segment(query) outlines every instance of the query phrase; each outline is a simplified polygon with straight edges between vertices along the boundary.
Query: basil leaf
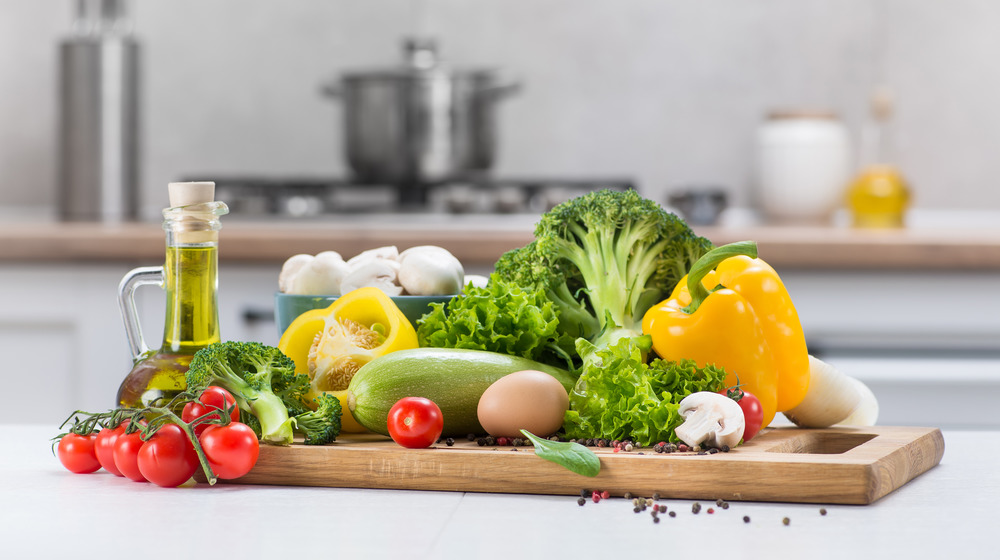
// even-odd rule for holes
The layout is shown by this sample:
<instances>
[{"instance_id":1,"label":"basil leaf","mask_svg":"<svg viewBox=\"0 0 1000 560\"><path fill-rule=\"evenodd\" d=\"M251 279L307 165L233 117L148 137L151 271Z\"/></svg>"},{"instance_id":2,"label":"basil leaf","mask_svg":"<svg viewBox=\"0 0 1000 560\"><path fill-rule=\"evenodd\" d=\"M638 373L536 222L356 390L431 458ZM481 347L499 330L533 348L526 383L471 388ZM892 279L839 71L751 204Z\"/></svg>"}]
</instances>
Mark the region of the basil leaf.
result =
<instances>
[{"instance_id":1,"label":"basil leaf","mask_svg":"<svg viewBox=\"0 0 1000 560\"><path fill-rule=\"evenodd\" d=\"M574 442L559 442L541 438L523 429L520 432L533 442L536 455L544 459L565 467L575 473L590 477L598 476L600 469L600 461L596 454L586 447Z\"/></svg>"}]
</instances>

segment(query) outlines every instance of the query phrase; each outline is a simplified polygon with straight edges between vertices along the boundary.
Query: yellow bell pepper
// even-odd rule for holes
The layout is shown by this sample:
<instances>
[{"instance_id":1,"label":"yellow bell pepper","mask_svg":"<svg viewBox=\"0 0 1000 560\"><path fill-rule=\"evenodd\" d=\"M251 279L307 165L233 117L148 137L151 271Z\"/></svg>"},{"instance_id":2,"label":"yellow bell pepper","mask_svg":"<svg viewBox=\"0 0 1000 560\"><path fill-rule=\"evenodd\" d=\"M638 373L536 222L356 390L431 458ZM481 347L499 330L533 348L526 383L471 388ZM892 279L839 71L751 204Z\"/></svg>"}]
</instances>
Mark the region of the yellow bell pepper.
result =
<instances>
[{"instance_id":1,"label":"yellow bell pepper","mask_svg":"<svg viewBox=\"0 0 1000 560\"><path fill-rule=\"evenodd\" d=\"M342 407L342 432L366 432L351 416L346 405L346 390L353 375L361 366L378 357L398 350L418 347L417 335L413 326L392 300L381 289L366 286L339 297L327 308L307 311L294 319L278 342L278 348L294 361L297 373L306 374L311 378L312 395L326 392L339 397Z\"/></svg>"},{"instance_id":2,"label":"yellow bell pepper","mask_svg":"<svg viewBox=\"0 0 1000 560\"><path fill-rule=\"evenodd\" d=\"M727 370L727 385L741 384L742 388L757 396L764 412L763 426L768 426L777 411L793 409L804 398L809 382L809 363L805 339L796 310L780 278L771 266L757 257L756 243L740 242L717 248L695 263L688 276L682 279L669 298L649 310L643 319L643 333L651 335L654 352L666 360L693 359L701 366L712 363Z\"/></svg>"}]
</instances>

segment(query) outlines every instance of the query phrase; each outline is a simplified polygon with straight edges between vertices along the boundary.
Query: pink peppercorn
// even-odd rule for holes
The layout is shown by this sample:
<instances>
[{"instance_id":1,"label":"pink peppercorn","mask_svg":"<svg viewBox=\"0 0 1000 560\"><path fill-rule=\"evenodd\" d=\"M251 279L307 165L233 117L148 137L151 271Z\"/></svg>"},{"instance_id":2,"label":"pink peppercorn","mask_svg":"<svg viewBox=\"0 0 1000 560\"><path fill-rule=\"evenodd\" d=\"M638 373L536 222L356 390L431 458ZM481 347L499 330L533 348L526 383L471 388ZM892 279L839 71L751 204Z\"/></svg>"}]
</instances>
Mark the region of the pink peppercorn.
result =
<instances>
[{"instance_id":1,"label":"pink peppercorn","mask_svg":"<svg viewBox=\"0 0 1000 560\"><path fill-rule=\"evenodd\" d=\"M604 499L606 499L610 498L610 492L606 490L601 493L601 497Z\"/></svg>"}]
</instances>

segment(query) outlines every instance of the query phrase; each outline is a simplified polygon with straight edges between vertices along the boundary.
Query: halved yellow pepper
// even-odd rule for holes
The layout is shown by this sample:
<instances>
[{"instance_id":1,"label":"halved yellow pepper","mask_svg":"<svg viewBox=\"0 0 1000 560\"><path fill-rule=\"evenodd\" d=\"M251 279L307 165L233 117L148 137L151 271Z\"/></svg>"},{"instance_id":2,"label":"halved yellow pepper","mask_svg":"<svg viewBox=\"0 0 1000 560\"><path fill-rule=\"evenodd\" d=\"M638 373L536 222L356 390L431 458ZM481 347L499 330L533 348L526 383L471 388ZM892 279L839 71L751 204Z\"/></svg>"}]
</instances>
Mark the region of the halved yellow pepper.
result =
<instances>
[{"instance_id":1,"label":"halved yellow pepper","mask_svg":"<svg viewBox=\"0 0 1000 560\"><path fill-rule=\"evenodd\" d=\"M794 408L804 398L809 382L809 363L805 339L797 313L784 285L772 267L756 256L756 243L740 242L717 248L695 263L688 276L682 279L669 298L649 310L643 319L643 333L651 335L654 353L669 360L692 359L702 366L712 363L727 370L727 386L739 383L760 400L764 413L764 426L769 424L776 412Z\"/></svg>"},{"instance_id":2,"label":"halved yellow pepper","mask_svg":"<svg viewBox=\"0 0 1000 560\"><path fill-rule=\"evenodd\" d=\"M279 341L278 348L294 361L297 373L306 374L311 378L313 395L325 392L338 397L342 405L342 432L362 432L367 431L351 417L346 404L346 391L348 383L356 370L375 358L398 350L418 347L417 335L413 326L392 300L381 289L366 286L339 297L327 308L307 311L292 321Z\"/></svg>"}]
</instances>

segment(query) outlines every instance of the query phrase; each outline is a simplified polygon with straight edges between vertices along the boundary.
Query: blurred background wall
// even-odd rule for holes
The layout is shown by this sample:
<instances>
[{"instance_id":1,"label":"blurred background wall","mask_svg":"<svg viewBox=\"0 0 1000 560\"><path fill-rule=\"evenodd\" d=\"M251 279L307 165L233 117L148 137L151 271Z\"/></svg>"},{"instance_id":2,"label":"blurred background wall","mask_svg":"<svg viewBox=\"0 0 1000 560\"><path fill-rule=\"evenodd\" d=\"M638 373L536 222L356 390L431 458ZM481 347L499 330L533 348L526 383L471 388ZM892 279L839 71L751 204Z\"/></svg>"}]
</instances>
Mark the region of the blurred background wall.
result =
<instances>
[{"instance_id":1,"label":"blurred background wall","mask_svg":"<svg viewBox=\"0 0 1000 560\"><path fill-rule=\"evenodd\" d=\"M191 175L240 174L345 175L346 167L341 152L341 107L320 95L320 86L345 71L397 64L402 37L421 33L438 38L443 55L455 66L497 67L524 87L499 108L500 142L495 175L584 177L633 176L644 194L662 201L671 190L695 184L725 187L735 205L753 204L753 134L769 110L788 108L836 111L856 135L866 120L873 87L886 84L896 97L892 129L895 159L910 180L916 208L1000 208L1000 159L992 156L1000 142L1000 41L1000 3L987 0L614 0L364 0L140 0L133 3L131 19L142 48L141 204L145 215L155 217L166 202L164 183ZM69 0L0 0L0 207L48 210L56 204L57 44L71 30L73 5Z\"/></svg>"}]
</instances>

